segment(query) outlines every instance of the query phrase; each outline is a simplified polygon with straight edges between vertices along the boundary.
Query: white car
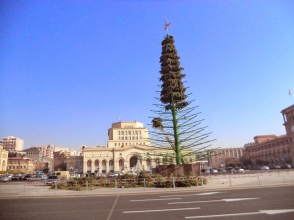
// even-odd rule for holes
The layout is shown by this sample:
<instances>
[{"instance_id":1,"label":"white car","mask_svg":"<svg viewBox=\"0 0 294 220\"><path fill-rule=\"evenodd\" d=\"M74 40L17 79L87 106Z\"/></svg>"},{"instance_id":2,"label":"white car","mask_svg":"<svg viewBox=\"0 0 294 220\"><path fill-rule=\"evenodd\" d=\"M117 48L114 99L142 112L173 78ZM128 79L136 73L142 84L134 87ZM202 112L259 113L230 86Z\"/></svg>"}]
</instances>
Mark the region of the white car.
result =
<instances>
[{"instance_id":1,"label":"white car","mask_svg":"<svg viewBox=\"0 0 294 220\"><path fill-rule=\"evenodd\" d=\"M244 169L242 168L234 168L234 169L235 172L239 172L244 173Z\"/></svg>"},{"instance_id":2,"label":"white car","mask_svg":"<svg viewBox=\"0 0 294 220\"><path fill-rule=\"evenodd\" d=\"M214 174L219 173L217 169L213 168L212 168L208 170L211 172L209 173L216 173Z\"/></svg>"},{"instance_id":3,"label":"white car","mask_svg":"<svg viewBox=\"0 0 294 220\"><path fill-rule=\"evenodd\" d=\"M33 176L27 179L28 182L35 181L43 181L47 179L47 177L42 175L36 175L34 176Z\"/></svg>"},{"instance_id":4,"label":"white car","mask_svg":"<svg viewBox=\"0 0 294 220\"><path fill-rule=\"evenodd\" d=\"M9 177L5 176L0 176L0 182L6 182L10 180Z\"/></svg>"},{"instance_id":5,"label":"white car","mask_svg":"<svg viewBox=\"0 0 294 220\"><path fill-rule=\"evenodd\" d=\"M267 166L263 166L259 169L262 170L268 170L271 169Z\"/></svg>"}]
</instances>

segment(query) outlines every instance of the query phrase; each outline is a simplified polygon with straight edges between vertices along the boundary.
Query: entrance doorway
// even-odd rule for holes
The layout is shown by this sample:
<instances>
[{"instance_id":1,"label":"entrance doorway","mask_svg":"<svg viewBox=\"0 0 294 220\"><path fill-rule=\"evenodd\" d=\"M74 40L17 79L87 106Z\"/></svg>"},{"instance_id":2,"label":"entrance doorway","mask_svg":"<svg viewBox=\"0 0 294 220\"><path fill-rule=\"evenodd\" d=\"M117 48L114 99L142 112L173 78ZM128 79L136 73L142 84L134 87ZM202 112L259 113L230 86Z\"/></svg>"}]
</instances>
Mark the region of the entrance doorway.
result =
<instances>
[{"instance_id":1,"label":"entrance doorway","mask_svg":"<svg viewBox=\"0 0 294 220\"><path fill-rule=\"evenodd\" d=\"M131 168L135 166L137 164L137 160L138 160L137 156L133 156L132 158L131 156L130 162L130 166Z\"/></svg>"}]
</instances>

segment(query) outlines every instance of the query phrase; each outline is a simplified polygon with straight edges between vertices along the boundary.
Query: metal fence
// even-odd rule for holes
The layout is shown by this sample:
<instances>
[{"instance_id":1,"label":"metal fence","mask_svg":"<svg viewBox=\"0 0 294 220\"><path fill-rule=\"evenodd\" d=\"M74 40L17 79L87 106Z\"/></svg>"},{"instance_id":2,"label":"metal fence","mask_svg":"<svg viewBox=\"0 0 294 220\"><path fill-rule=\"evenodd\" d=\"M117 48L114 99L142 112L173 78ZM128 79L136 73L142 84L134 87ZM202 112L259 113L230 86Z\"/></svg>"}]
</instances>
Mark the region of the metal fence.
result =
<instances>
[{"instance_id":1,"label":"metal fence","mask_svg":"<svg viewBox=\"0 0 294 220\"><path fill-rule=\"evenodd\" d=\"M208 179L208 184L219 184L231 186L262 185L272 184L287 183L294 183L294 171L289 169L285 170L276 170L258 171L248 172L250 171L239 173L230 173L210 174L204 176Z\"/></svg>"},{"instance_id":2,"label":"metal fence","mask_svg":"<svg viewBox=\"0 0 294 220\"><path fill-rule=\"evenodd\" d=\"M46 190L62 189L66 189L79 190L87 190L85 191L101 188L125 188L140 187L145 190L149 187L165 187L174 188L182 186L200 186L206 183L207 179L208 178L204 177L186 176L188 177L170 177L148 178L128 178L124 179L120 178L104 178L87 180L83 179L64 180L60 180L57 182L48 185L48 181L40 181L26 182L23 189L24 193L35 192L43 190L48 191Z\"/></svg>"}]
</instances>

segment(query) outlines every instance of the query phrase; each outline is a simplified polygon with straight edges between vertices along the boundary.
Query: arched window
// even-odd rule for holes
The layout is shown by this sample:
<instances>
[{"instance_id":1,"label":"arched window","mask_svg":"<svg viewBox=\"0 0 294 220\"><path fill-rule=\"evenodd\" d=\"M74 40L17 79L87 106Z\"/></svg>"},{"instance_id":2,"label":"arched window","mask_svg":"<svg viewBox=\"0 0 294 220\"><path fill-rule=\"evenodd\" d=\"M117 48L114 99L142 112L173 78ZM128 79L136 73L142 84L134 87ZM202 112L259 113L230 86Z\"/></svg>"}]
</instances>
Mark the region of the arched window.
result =
<instances>
[{"instance_id":1,"label":"arched window","mask_svg":"<svg viewBox=\"0 0 294 220\"><path fill-rule=\"evenodd\" d=\"M138 158L136 157L138 156L132 156L130 160L130 167L134 167L137 163Z\"/></svg>"},{"instance_id":2,"label":"arched window","mask_svg":"<svg viewBox=\"0 0 294 220\"><path fill-rule=\"evenodd\" d=\"M112 172L114 171L113 162L113 160L110 160L109 163L109 171Z\"/></svg>"},{"instance_id":3,"label":"arched window","mask_svg":"<svg viewBox=\"0 0 294 220\"><path fill-rule=\"evenodd\" d=\"M120 159L119 162L119 171L122 172L120 171L124 170L124 163L123 159Z\"/></svg>"},{"instance_id":4,"label":"arched window","mask_svg":"<svg viewBox=\"0 0 294 220\"><path fill-rule=\"evenodd\" d=\"M102 173L106 173L106 161L104 159L102 162Z\"/></svg>"}]
</instances>

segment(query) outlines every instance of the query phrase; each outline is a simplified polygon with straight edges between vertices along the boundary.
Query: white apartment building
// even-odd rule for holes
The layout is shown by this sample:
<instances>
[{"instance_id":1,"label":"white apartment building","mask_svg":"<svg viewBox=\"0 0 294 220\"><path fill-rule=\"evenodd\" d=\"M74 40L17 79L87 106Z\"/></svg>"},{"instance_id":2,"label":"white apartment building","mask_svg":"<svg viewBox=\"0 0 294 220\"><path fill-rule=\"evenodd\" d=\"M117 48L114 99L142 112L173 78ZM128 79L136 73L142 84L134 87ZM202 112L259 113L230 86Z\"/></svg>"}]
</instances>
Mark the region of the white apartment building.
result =
<instances>
[{"instance_id":1,"label":"white apartment building","mask_svg":"<svg viewBox=\"0 0 294 220\"><path fill-rule=\"evenodd\" d=\"M58 151L63 152L69 152L69 155L72 156L78 156L79 154L76 150L68 148L64 148L56 147L55 148L54 152L60 152Z\"/></svg>"},{"instance_id":2,"label":"white apartment building","mask_svg":"<svg viewBox=\"0 0 294 220\"><path fill-rule=\"evenodd\" d=\"M139 122L135 121L133 122L119 122L113 123L111 128L109 129L108 130L108 140L107 147L110 148L126 146L150 146L150 142L148 133L148 129L144 127L142 122Z\"/></svg>"},{"instance_id":3,"label":"white apartment building","mask_svg":"<svg viewBox=\"0 0 294 220\"><path fill-rule=\"evenodd\" d=\"M2 140L3 145L3 149L8 151L11 152L22 151L24 148L24 140L21 139L13 136L9 136L7 137L3 137Z\"/></svg>"},{"instance_id":4,"label":"white apartment building","mask_svg":"<svg viewBox=\"0 0 294 220\"><path fill-rule=\"evenodd\" d=\"M47 145L43 146L35 147L34 146L30 148L37 148L42 154L42 156L50 158L53 158L53 153L55 150L55 146L53 145Z\"/></svg>"}]
</instances>

